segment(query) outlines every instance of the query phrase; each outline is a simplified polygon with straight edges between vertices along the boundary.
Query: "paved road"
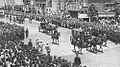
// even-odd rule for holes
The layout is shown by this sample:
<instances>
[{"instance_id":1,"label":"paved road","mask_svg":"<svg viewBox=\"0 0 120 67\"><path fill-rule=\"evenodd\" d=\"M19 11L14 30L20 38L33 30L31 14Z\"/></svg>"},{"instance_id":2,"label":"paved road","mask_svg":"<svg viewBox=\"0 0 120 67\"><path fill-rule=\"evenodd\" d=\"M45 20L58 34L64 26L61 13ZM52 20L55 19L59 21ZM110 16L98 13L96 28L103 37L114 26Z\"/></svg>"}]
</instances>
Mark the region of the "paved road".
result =
<instances>
[{"instance_id":1,"label":"paved road","mask_svg":"<svg viewBox=\"0 0 120 67\"><path fill-rule=\"evenodd\" d=\"M51 47L52 50L51 55L61 56L69 61L73 62L75 55L72 51L73 47L70 43L70 38L69 38L71 35L71 30L64 28L59 27L58 30L59 31L61 32L60 43L60 45L51 44L52 40L51 41L51 36L47 35L43 33L38 32L37 25L38 27L38 23L34 23L33 21L33 24L25 23L26 26L27 24L30 30L30 38L34 39L33 40L33 41L38 38L39 39L43 40L45 43L48 42L50 43ZM82 61L82 65L85 65L89 67L119 67L120 65L119 63L120 59L120 54L119 50L120 52L120 47L119 45L115 45L115 44L109 41L108 42L108 47L104 47L104 53L98 53L97 55L89 52L84 49L83 51L83 55L80 55Z\"/></svg>"},{"instance_id":2,"label":"paved road","mask_svg":"<svg viewBox=\"0 0 120 67\"><path fill-rule=\"evenodd\" d=\"M69 61L73 62L75 55L72 51L73 47L70 43L69 39L70 40L69 36L70 38L71 34L71 30L59 27L58 30L61 32L60 43L59 45L52 44L51 36L47 35L43 33L38 32L38 23L35 21L34 20L32 24L30 24L28 20L26 20L23 26L25 26L25 28L29 28L30 34L28 39L27 40L26 38L24 42L27 43L29 38L30 39L32 39L32 41L35 45L35 40L38 39L42 40L43 41L45 42L43 43L48 43L46 42L50 43L52 52L51 51L51 55L61 56L62 57L68 60ZM89 67L120 67L120 51L119 53L120 49L120 45L118 45L120 44L116 45L113 43L109 41L108 42L108 47L104 47L104 53L102 53L94 54L89 52L84 49L83 51L83 55L78 55L80 56L82 61L82 65L85 65ZM46 53L45 49L44 52L45 53Z\"/></svg>"}]
</instances>

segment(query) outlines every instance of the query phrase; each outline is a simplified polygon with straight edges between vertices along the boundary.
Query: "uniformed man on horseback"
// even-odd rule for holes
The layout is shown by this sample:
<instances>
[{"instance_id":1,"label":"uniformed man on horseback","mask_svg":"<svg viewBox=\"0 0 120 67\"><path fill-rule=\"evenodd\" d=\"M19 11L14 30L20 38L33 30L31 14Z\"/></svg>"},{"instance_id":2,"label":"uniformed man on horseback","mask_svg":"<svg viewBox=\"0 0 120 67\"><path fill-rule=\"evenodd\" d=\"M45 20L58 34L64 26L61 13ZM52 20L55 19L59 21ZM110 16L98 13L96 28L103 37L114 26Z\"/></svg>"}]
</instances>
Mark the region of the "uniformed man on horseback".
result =
<instances>
[{"instance_id":1,"label":"uniformed man on horseback","mask_svg":"<svg viewBox=\"0 0 120 67\"><path fill-rule=\"evenodd\" d=\"M76 42L76 46L77 45L79 50L77 50L81 53L82 53L82 49L83 41L81 37L78 37Z\"/></svg>"},{"instance_id":2,"label":"uniformed man on horseback","mask_svg":"<svg viewBox=\"0 0 120 67\"><path fill-rule=\"evenodd\" d=\"M92 51L93 49L93 52L97 53L97 37L93 36L92 38L91 45L93 46Z\"/></svg>"},{"instance_id":3,"label":"uniformed man on horseback","mask_svg":"<svg viewBox=\"0 0 120 67\"><path fill-rule=\"evenodd\" d=\"M103 43L102 38L102 34L100 34L97 38L97 45L99 45L100 46L99 51L102 51L103 53L103 48L102 47Z\"/></svg>"},{"instance_id":4,"label":"uniformed man on horseback","mask_svg":"<svg viewBox=\"0 0 120 67\"><path fill-rule=\"evenodd\" d=\"M107 47L107 36L108 35L104 34L103 33L102 40L104 44L103 45Z\"/></svg>"},{"instance_id":5,"label":"uniformed man on horseback","mask_svg":"<svg viewBox=\"0 0 120 67\"><path fill-rule=\"evenodd\" d=\"M59 39L60 33L56 30L58 29L54 29L52 32L51 36L53 36L51 38L53 39L53 43L58 43L59 43ZM58 39L58 42L57 41Z\"/></svg>"},{"instance_id":6,"label":"uniformed man on horseback","mask_svg":"<svg viewBox=\"0 0 120 67\"><path fill-rule=\"evenodd\" d=\"M75 48L77 39L76 37L71 37L71 44L75 46L74 47L73 51L77 51L76 50Z\"/></svg>"}]
</instances>

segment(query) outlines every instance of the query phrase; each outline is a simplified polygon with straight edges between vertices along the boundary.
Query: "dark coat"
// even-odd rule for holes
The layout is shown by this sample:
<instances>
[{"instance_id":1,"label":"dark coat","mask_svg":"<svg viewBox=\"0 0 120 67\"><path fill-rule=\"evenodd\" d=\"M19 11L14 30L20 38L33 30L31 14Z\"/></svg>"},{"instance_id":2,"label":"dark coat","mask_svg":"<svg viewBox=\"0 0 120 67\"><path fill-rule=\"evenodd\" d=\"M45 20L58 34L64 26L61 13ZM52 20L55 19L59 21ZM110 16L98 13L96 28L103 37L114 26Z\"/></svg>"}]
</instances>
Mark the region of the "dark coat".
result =
<instances>
[{"instance_id":1,"label":"dark coat","mask_svg":"<svg viewBox=\"0 0 120 67\"><path fill-rule=\"evenodd\" d=\"M80 57L75 57L74 59L74 63L78 65L82 64L81 63L81 61Z\"/></svg>"}]
</instances>

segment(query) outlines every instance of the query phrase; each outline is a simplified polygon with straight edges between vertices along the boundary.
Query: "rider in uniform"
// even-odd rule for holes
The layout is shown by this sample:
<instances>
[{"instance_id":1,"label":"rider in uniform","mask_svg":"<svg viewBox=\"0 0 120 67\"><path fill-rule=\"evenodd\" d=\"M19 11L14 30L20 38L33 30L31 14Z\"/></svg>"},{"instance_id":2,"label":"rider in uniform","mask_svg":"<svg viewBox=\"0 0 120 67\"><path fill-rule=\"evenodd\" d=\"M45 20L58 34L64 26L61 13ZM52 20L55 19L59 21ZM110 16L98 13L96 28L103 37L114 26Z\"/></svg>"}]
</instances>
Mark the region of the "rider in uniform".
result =
<instances>
[{"instance_id":1,"label":"rider in uniform","mask_svg":"<svg viewBox=\"0 0 120 67\"><path fill-rule=\"evenodd\" d=\"M57 30L56 28L54 31L53 29L52 36L51 34L53 41L53 42L57 40L58 40L58 44L59 42L59 38L60 34ZM55 43L57 43L56 41Z\"/></svg>"},{"instance_id":2,"label":"rider in uniform","mask_svg":"<svg viewBox=\"0 0 120 67\"><path fill-rule=\"evenodd\" d=\"M82 44L82 39L83 38L79 37L77 39L77 45L80 53L81 52L82 54L82 46L83 42Z\"/></svg>"},{"instance_id":3,"label":"rider in uniform","mask_svg":"<svg viewBox=\"0 0 120 67\"><path fill-rule=\"evenodd\" d=\"M74 37L73 36L71 44L75 46L74 47L73 51L77 50L75 49L76 43L76 38Z\"/></svg>"},{"instance_id":4,"label":"rider in uniform","mask_svg":"<svg viewBox=\"0 0 120 67\"><path fill-rule=\"evenodd\" d=\"M102 50L103 52L102 43L102 34L100 34L97 38L97 44L100 46L99 51L101 51Z\"/></svg>"},{"instance_id":5,"label":"rider in uniform","mask_svg":"<svg viewBox=\"0 0 120 67\"><path fill-rule=\"evenodd\" d=\"M102 38L103 42L105 43L104 46L107 46L107 35L105 33Z\"/></svg>"},{"instance_id":6,"label":"rider in uniform","mask_svg":"<svg viewBox=\"0 0 120 67\"><path fill-rule=\"evenodd\" d=\"M96 47L97 43L96 45L97 41L97 39L94 35L93 37L92 35L91 46L93 45L93 51L95 51L96 53L97 45Z\"/></svg>"}]
</instances>

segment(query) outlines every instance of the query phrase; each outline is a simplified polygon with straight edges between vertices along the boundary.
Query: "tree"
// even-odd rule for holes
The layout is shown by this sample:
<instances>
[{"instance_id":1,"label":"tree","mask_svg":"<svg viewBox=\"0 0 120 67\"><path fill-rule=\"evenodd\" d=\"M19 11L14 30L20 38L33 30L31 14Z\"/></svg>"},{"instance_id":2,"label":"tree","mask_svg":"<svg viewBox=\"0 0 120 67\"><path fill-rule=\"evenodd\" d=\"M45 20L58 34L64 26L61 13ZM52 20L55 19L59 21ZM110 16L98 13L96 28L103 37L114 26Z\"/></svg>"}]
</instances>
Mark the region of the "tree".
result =
<instances>
[{"instance_id":1,"label":"tree","mask_svg":"<svg viewBox=\"0 0 120 67\"><path fill-rule=\"evenodd\" d=\"M90 19L90 21L93 21L97 20L98 16L98 10L96 8L94 4L90 4L90 6L88 8L88 15Z\"/></svg>"}]
</instances>

